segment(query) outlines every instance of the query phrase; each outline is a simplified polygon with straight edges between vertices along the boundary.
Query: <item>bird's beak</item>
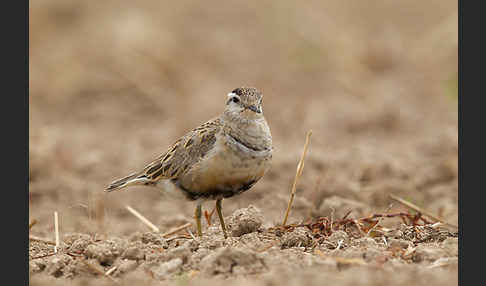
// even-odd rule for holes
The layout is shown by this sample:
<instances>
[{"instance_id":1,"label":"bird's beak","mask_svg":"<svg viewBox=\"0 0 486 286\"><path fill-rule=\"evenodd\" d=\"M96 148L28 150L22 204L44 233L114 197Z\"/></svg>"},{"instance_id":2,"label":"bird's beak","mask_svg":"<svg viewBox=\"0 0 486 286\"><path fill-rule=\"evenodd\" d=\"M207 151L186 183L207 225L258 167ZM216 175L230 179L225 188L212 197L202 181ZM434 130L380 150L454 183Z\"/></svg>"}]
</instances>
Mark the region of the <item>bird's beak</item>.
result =
<instances>
[{"instance_id":1,"label":"bird's beak","mask_svg":"<svg viewBox=\"0 0 486 286\"><path fill-rule=\"evenodd\" d=\"M258 107L254 105L249 105L251 106L247 106L247 110L248 109L256 113L261 113L261 111Z\"/></svg>"}]
</instances>

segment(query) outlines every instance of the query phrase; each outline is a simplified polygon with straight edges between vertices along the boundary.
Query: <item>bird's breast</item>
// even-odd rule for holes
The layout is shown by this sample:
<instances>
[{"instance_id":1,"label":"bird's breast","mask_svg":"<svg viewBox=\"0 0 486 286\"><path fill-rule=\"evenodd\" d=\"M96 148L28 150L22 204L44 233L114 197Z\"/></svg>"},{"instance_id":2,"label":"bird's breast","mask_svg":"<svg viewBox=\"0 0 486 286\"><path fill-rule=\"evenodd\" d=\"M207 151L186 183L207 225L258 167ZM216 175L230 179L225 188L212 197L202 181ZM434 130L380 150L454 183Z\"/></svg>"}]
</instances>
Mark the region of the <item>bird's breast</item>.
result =
<instances>
[{"instance_id":1,"label":"bird's breast","mask_svg":"<svg viewBox=\"0 0 486 286\"><path fill-rule=\"evenodd\" d=\"M248 188L261 178L270 167L271 157L271 149L260 151L254 151L223 134L220 134L212 150L202 160L195 164L184 174L178 179L182 187L193 192L201 193L222 191L227 192L238 192L243 189Z\"/></svg>"}]
</instances>

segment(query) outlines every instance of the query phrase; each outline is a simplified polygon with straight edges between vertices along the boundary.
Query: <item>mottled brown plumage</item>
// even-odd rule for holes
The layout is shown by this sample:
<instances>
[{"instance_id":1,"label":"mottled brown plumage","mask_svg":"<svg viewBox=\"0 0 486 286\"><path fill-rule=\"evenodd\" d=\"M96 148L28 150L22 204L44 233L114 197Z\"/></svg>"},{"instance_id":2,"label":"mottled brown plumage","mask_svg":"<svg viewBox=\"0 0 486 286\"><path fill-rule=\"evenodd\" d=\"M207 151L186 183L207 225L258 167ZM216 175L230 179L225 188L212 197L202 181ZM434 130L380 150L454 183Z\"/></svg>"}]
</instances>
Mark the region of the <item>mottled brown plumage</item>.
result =
<instances>
[{"instance_id":1,"label":"mottled brown plumage","mask_svg":"<svg viewBox=\"0 0 486 286\"><path fill-rule=\"evenodd\" d=\"M111 191L134 185L163 186L160 182L169 182L175 186L189 199L199 201L196 210L196 220L198 227L198 234L201 235L200 224L200 209L201 199L215 199L224 234L226 235L221 212L221 200L243 192L251 188L265 173L269 169L272 156L272 141L269 127L263 116L262 105L262 95L256 88L237 88L228 94L225 111L218 117L205 123L189 132L174 143L167 151L145 167L141 172L134 173L111 183L106 190Z\"/></svg>"}]
</instances>

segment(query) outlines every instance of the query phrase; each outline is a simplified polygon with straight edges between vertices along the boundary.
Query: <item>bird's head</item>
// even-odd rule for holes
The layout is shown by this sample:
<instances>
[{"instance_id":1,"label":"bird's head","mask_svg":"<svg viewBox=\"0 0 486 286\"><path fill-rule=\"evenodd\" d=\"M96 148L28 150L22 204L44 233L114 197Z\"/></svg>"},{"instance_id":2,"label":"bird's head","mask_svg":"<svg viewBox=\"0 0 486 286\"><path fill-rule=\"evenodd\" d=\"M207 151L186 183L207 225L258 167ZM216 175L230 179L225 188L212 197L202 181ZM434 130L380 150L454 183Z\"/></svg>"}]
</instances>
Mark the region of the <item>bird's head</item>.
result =
<instances>
[{"instance_id":1,"label":"bird's head","mask_svg":"<svg viewBox=\"0 0 486 286\"><path fill-rule=\"evenodd\" d=\"M262 93L255 88L249 87L242 87L235 89L229 93L226 103L225 114L231 117L236 118L240 117L247 120L258 119L263 117L262 100L263 96Z\"/></svg>"}]
</instances>

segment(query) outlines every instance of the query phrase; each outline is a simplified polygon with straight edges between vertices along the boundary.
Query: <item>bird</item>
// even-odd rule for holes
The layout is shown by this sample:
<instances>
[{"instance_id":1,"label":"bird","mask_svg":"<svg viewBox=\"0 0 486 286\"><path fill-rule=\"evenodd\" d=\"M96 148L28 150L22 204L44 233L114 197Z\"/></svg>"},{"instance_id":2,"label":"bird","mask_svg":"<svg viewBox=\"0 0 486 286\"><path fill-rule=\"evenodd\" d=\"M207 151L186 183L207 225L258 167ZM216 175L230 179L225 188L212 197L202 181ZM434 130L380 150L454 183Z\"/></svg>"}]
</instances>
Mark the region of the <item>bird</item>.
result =
<instances>
[{"instance_id":1,"label":"bird","mask_svg":"<svg viewBox=\"0 0 486 286\"><path fill-rule=\"evenodd\" d=\"M220 225L225 239L228 237L222 211L222 200L242 193L249 190L261 179L271 166L273 148L272 137L269 126L263 114L263 109L262 105L263 95L256 87L239 87L228 93L226 98L224 111L218 116L202 124L181 137L162 154L139 171L114 181L104 191L110 192L132 186L145 186L158 187L163 190L171 188L188 200L197 202L194 214L198 236L202 237L201 218L201 206L204 201L211 200L216 200L215 207L220 221Z\"/></svg>"}]
</instances>

